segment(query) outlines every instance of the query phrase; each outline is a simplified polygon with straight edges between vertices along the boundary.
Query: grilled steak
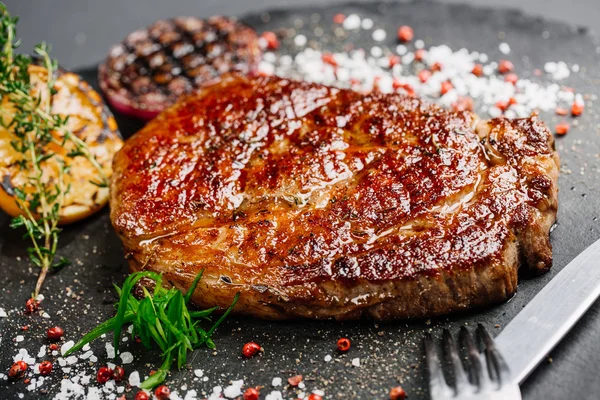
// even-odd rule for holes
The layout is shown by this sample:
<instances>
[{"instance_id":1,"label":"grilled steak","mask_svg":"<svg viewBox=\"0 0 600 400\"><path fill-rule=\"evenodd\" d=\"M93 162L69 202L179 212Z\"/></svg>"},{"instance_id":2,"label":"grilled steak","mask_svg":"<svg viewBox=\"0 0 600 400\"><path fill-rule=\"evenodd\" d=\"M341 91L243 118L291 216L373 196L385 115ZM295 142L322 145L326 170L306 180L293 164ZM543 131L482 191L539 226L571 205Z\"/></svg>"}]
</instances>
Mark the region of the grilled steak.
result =
<instances>
[{"instance_id":1,"label":"grilled steak","mask_svg":"<svg viewBox=\"0 0 600 400\"><path fill-rule=\"evenodd\" d=\"M192 298L198 306L229 305L236 291L242 293L236 312L273 320L294 317L351 319L369 316L379 320L437 315L501 302L516 292L519 263L534 271L545 271L553 264L548 232L556 216L558 161L550 131L537 117L513 120L501 118L483 121L470 112L450 112L412 97L384 94L361 95L355 92L277 78L229 77L182 99L129 139L115 159L111 195L111 220L122 239L132 270L149 269L163 273L170 283L185 290L199 270L205 269L204 277Z\"/></svg>"},{"instance_id":2,"label":"grilled steak","mask_svg":"<svg viewBox=\"0 0 600 400\"><path fill-rule=\"evenodd\" d=\"M111 49L106 60L99 68L99 83L110 104L120 112L144 119L151 119L168 106L174 103L180 95L192 91L204 83L225 73L235 71L246 73L256 71L261 55L256 32L246 25L231 18L218 16L204 20L193 17L182 17L157 21L145 29L133 32L122 42Z\"/></svg>"}]
</instances>

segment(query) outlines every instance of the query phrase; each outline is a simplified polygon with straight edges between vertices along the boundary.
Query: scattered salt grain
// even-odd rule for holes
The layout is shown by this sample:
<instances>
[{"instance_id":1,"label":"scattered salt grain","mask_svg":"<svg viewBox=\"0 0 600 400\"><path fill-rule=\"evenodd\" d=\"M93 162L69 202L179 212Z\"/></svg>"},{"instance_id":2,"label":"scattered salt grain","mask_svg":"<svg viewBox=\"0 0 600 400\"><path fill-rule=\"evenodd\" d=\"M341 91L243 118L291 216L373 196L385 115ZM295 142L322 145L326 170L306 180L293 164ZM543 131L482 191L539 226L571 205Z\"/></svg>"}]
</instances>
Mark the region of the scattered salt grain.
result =
<instances>
[{"instance_id":1,"label":"scattered salt grain","mask_svg":"<svg viewBox=\"0 0 600 400\"><path fill-rule=\"evenodd\" d=\"M355 30L361 27L361 18L356 14L350 14L350 15L346 17L342 25L344 29L349 30Z\"/></svg>"},{"instance_id":2,"label":"scattered salt grain","mask_svg":"<svg viewBox=\"0 0 600 400\"><path fill-rule=\"evenodd\" d=\"M75 344L74 341L71 340L63 344L60 349L62 355L64 356L66 352L70 350L74 345Z\"/></svg>"},{"instance_id":3,"label":"scattered salt grain","mask_svg":"<svg viewBox=\"0 0 600 400\"><path fill-rule=\"evenodd\" d=\"M199 369L195 369L194 371L194 375L199 378L203 376L203 370Z\"/></svg>"},{"instance_id":4,"label":"scattered salt grain","mask_svg":"<svg viewBox=\"0 0 600 400\"><path fill-rule=\"evenodd\" d=\"M37 355L38 358L44 357L46 353L47 346L46 345L42 345Z\"/></svg>"},{"instance_id":5,"label":"scattered salt grain","mask_svg":"<svg viewBox=\"0 0 600 400\"><path fill-rule=\"evenodd\" d=\"M294 44L299 47L305 46L307 42L307 39L305 35L300 35L302 34L295 36L294 40Z\"/></svg>"},{"instance_id":6,"label":"scattered salt grain","mask_svg":"<svg viewBox=\"0 0 600 400\"><path fill-rule=\"evenodd\" d=\"M505 42L503 42L499 44L499 48L500 52L506 55L510 53L511 50L509 45Z\"/></svg>"},{"instance_id":7,"label":"scattered salt grain","mask_svg":"<svg viewBox=\"0 0 600 400\"><path fill-rule=\"evenodd\" d=\"M369 30L373 28L374 24L373 20L369 18L365 18L364 20L363 18L361 25L362 29L367 30Z\"/></svg>"},{"instance_id":8,"label":"scattered salt grain","mask_svg":"<svg viewBox=\"0 0 600 400\"><path fill-rule=\"evenodd\" d=\"M134 371L129 375L129 379L128 381L131 386L140 387L141 383L140 376L138 371Z\"/></svg>"},{"instance_id":9,"label":"scattered salt grain","mask_svg":"<svg viewBox=\"0 0 600 400\"><path fill-rule=\"evenodd\" d=\"M238 381L232 381L230 386L227 386L223 391L223 395L227 398L234 398L238 397L242 395L242 393L241 389L245 381L241 380L236 380Z\"/></svg>"},{"instance_id":10,"label":"scattered salt grain","mask_svg":"<svg viewBox=\"0 0 600 400\"><path fill-rule=\"evenodd\" d=\"M197 391L192 389L187 392L184 398L184 400L197 400L198 396Z\"/></svg>"},{"instance_id":11,"label":"scattered salt grain","mask_svg":"<svg viewBox=\"0 0 600 400\"><path fill-rule=\"evenodd\" d=\"M370 52L373 57L378 58L382 56L383 55L383 51L380 47L376 46L372 47Z\"/></svg>"},{"instance_id":12,"label":"scattered salt grain","mask_svg":"<svg viewBox=\"0 0 600 400\"><path fill-rule=\"evenodd\" d=\"M352 362L352 366L356 367L360 367L360 358L356 358L352 359L351 364Z\"/></svg>"},{"instance_id":13,"label":"scattered salt grain","mask_svg":"<svg viewBox=\"0 0 600 400\"><path fill-rule=\"evenodd\" d=\"M0 308L0 318L6 318L7 316L7 315L6 311L2 308Z\"/></svg>"},{"instance_id":14,"label":"scattered salt grain","mask_svg":"<svg viewBox=\"0 0 600 400\"><path fill-rule=\"evenodd\" d=\"M330 362L332 360L332 356L330 355L326 355L324 359L326 363L327 362Z\"/></svg>"},{"instance_id":15,"label":"scattered salt grain","mask_svg":"<svg viewBox=\"0 0 600 400\"><path fill-rule=\"evenodd\" d=\"M387 35L385 31L382 29L375 29L377 30L373 31L372 36L373 40L380 42L385 40Z\"/></svg>"},{"instance_id":16,"label":"scattered salt grain","mask_svg":"<svg viewBox=\"0 0 600 400\"><path fill-rule=\"evenodd\" d=\"M265 400L283 400L282 393L279 391L273 391L270 393L266 395Z\"/></svg>"},{"instance_id":17,"label":"scattered salt grain","mask_svg":"<svg viewBox=\"0 0 600 400\"><path fill-rule=\"evenodd\" d=\"M17 336L16 336L15 340L18 344L18 342L22 342L24 340L24 336L23 335L19 335Z\"/></svg>"},{"instance_id":18,"label":"scattered salt grain","mask_svg":"<svg viewBox=\"0 0 600 400\"><path fill-rule=\"evenodd\" d=\"M416 49L420 49L424 48L424 41L419 39L420 40L416 40L414 44Z\"/></svg>"},{"instance_id":19,"label":"scattered salt grain","mask_svg":"<svg viewBox=\"0 0 600 400\"><path fill-rule=\"evenodd\" d=\"M77 357L73 355L66 358L66 361L68 365L75 365L73 364L77 363Z\"/></svg>"},{"instance_id":20,"label":"scattered salt grain","mask_svg":"<svg viewBox=\"0 0 600 400\"><path fill-rule=\"evenodd\" d=\"M278 377L274 377L272 381L272 385L273 387L277 387L282 385L282 378Z\"/></svg>"},{"instance_id":21,"label":"scattered salt grain","mask_svg":"<svg viewBox=\"0 0 600 400\"><path fill-rule=\"evenodd\" d=\"M544 68L545 72L551 75L553 80L561 80L566 78L570 76L570 70L566 63L562 61L557 62L549 62L545 63Z\"/></svg>"},{"instance_id":22,"label":"scattered salt grain","mask_svg":"<svg viewBox=\"0 0 600 400\"><path fill-rule=\"evenodd\" d=\"M13 361L15 362L19 361L23 361L29 365L33 365L36 361L34 357L29 356L27 349L21 348L18 353L13 357Z\"/></svg>"},{"instance_id":23,"label":"scattered salt grain","mask_svg":"<svg viewBox=\"0 0 600 400\"><path fill-rule=\"evenodd\" d=\"M124 365L125 364L130 364L133 360L134 359L132 353L128 352L124 352L120 354L120 357Z\"/></svg>"},{"instance_id":24,"label":"scattered salt grain","mask_svg":"<svg viewBox=\"0 0 600 400\"><path fill-rule=\"evenodd\" d=\"M222 398L221 393L222 395L223 390L221 386L214 386L213 389L212 393L209 397L208 400L215 400L220 399Z\"/></svg>"},{"instance_id":25,"label":"scattered salt grain","mask_svg":"<svg viewBox=\"0 0 600 400\"><path fill-rule=\"evenodd\" d=\"M110 359L114 359L115 357L115 350L112 344L107 342L106 344L105 342L105 350L106 348L107 357Z\"/></svg>"}]
</instances>

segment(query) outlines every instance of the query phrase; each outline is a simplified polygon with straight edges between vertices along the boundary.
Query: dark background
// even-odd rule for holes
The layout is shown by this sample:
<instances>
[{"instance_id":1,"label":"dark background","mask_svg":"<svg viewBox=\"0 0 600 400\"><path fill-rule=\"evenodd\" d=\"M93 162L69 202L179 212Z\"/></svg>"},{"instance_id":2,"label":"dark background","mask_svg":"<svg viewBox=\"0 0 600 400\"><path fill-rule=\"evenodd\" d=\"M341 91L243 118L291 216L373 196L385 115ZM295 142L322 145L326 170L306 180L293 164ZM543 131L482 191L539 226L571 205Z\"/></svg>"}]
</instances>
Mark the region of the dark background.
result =
<instances>
[{"instance_id":1,"label":"dark background","mask_svg":"<svg viewBox=\"0 0 600 400\"><path fill-rule=\"evenodd\" d=\"M183 0L95 0L4 0L12 14L21 16L18 35L24 38L24 50L29 51L34 43L44 40L54 45L52 55L68 68L77 69L96 66L111 45L120 41L127 33L147 25L157 19L180 15L197 15L203 17L218 14L242 15L270 8L293 8L311 9L311 5L340 4L344 1L322 0L318 1L234 0L205 1ZM598 174L590 175L590 166L598 165L598 158L587 160L569 150L574 146L582 147L581 136L590 154L598 154L600 119L594 105L590 104L578 129L558 143L564 163L574 171L575 175L561 175L561 220L552 238L555 249L555 268L543 277L521 283L519 295L510 303L477 315L480 320L505 322L520 309L535 292L579 252L599 237L597 220L600 210ZM523 387L524 399L600 399L600 303L597 303L552 354L550 359L530 377ZM86 266L76 273L72 267L50 277L47 287L58 288L64 281L86 291L92 304L101 302L102 313L111 313L110 284L125 273L120 243L115 239L105 214L67 230L62 239L69 259L84 258ZM372 370L365 369L360 383L386 389L392 382L377 379L376 375L386 376L391 353L396 354L404 348L414 348L420 353L419 342L423 325L419 324L382 328L389 332L399 330L403 335L372 341L375 331L370 333L365 326L308 323L298 337L312 337L311 348L319 347L315 357L323 357L332 341L343 331L372 347L357 350L374 356ZM587 28L600 33L600 0L553 1L484 0L465 2L475 6L519 9L528 15ZM572 84L580 91L600 94L595 43L583 32L579 43L577 39L579 34L563 29L561 25L549 23L548 28L556 37L537 55L531 53L531 59L537 62L563 60L582 63L591 67L590 80L581 83L574 78ZM264 376L273 377L281 361L282 350L297 328L290 324L253 325L242 320L232 320L228 327L244 326L243 340L238 337L219 337L228 364L214 365L214 375L227 368L238 368L237 347L243 341L262 337L275 350L263 358L262 368L269 371ZM25 261L14 262L24 246L18 237L7 228L7 217L0 215L0 242L2 249L0 265L4 270L14 269L0 278L0 303L25 296L23 287L33 282L32 272L24 269ZM513 23L522 30L524 44L519 42L516 31L509 41L516 54L530 54L540 42L538 30L547 28L536 18ZM468 24L469 19L488 18L499 25L510 25L513 17L519 19L517 14L503 13L493 14L489 11L469 8L456 9L448 14L461 24ZM490 55L498 45L488 43L489 36L479 36L467 27L461 30L472 32L470 37L460 36L460 26L447 29L457 43L473 43L473 48L490 48ZM75 324L88 325L100 316L87 317L78 312L76 304L62 317L72 319ZM94 244L100 248L99 253L88 254L90 244L78 238L84 233L101 232ZM434 322L434 331L446 326L456 327L469 319L459 317ZM356 388L356 375L338 376L337 388ZM60 293L56 298L48 291L47 307L52 316L61 305ZM14 351L3 340L0 355L13 355ZM587 166L588 174L580 177L576 175L579 166ZM94 68L84 71L85 78L93 80ZM429 7L421 2L417 12L422 15ZM385 369L381 373L376 357L379 353ZM449 11L441 7L430 7L433 13ZM553 116L546 116L549 126L557 122ZM421 365L413 374L425 376ZM412 398L420 398L418 391L412 389ZM360 398L350 393L345 398ZM442 3L466 3L453 0ZM15 328L5 327L14 335ZM532 32L527 36L528 23Z\"/></svg>"},{"instance_id":2,"label":"dark background","mask_svg":"<svg viewBox=\"0 0 600 400\"><path fill-rule=\"evenodd\" d=\"M131 31L141 28L158 19L182 15L194 15L205 17L219 14L228 15L241 15L271 8L281 8L296 7L309 8L313 5L343 4L345 0L145 0L4 0L12 14L21 16L19 34L24 40L25 49L30 49L34 44L44 40L53 45L53 54L65 67L74 68L95 65L100 62L111 45L119 42ZM443 3L468 4L519 9L528 14L588 27L600 33L600 0L444 0ZM369 3L369 0L357 0L356 3Z\"/></svg>"}]
</instances>

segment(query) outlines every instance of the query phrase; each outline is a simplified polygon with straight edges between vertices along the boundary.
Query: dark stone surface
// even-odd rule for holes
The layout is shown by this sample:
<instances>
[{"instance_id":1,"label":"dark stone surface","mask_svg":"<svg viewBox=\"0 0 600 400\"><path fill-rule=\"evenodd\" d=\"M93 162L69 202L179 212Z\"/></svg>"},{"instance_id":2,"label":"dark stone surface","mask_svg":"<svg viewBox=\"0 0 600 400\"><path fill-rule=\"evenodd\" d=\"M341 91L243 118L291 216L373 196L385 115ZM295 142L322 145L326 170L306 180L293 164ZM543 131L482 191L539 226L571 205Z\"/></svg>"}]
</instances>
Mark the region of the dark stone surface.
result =
<instances>
[{"instance_id":1,"label":"dark stone surface","mask_svg":"<svg viewBox=\"0 0 600 400\"><path fill-rule=\"evenodd\" d=\"M600 120L595 101L588 100L584 114L566 137L556 140L564 171L560 177L560 199L559 222L552 235L555 262L552 270L541 277L522 279L519 292L510 302L484 311L428 321L401 322L378 326L372 323L295 322L275 323L232 317L216 333L217 354L202 349L190 357L192 368L201 368L210 379L207 383L193 382L193 372L186 370L171 375L168 383L175 388L186 382L191 389L210 392L215 385L227 385L230 379L244 379L247 386L266 385L269 391L272 378L304 374L308 390L323 389L330 399L385 399L389 388L401 382L412 399L428 399L423 361L422 336L429 331L438 336L444 327L456 332L461 325L473 326L479 321L496 334L560 269L600 236L599 166L600 162ZM112 282L121 282L127 271L120 242L113 233L106 210L89 220L67 227L61 238L60 253L74 261L73 265L51 275L44 286L44 309L51 315L50 319L22 315L23 305L34 284L37 271L24 259L26 243L8 227L8 217L0 214L0 269L5 272L0 278L0 306L9 312L9 318L0 319L0 371L7 370L19 348L26 347L31 355L37 355L47 327L58 324L65 328L67 339L74 339L113 313ZM488 53L491 59L501 58L498 48L502 31L513 52L507 57L514 62L520 76L529 76L534 68L542 68L545 61L564 61L581 65L581 72L561 82L587 94L599 94L600 74L596 39L583 29L524 15L516 11L419 2L412 4L335 6L330 8L272 12L269 23L265 23L256 15L245 20L260 30L292 25L295 19L307 20L315 12L327 23L336 12L355 12L372 18L389 32L387 46L395 46L394 28L403 23L413 25L417 37L426 39L428 45L445 43L456 49L463 47ZM553 361L544 363L523 385L524 399L597 399L600 388L597 372L600 368L600 306L597 302L551 355ZM148 373L152 366L145 364L158 361L158 351L148 351L130 341L123 346L133 353L137 361L126 369ZM39 392L27 393L24 383L0 382L0 398L16 398L19 392L32 399L43 397ZM241 346L250 339L265 346L265 355L248 360L241 360ZM337 355L334 342L341 336L352 338L354 348L346 355ZM131 135L140 124L121 120L120 125L125 136ZM106 362L103 340L92 346L101 363ZM61 375L55 374L50 384L43 384L52 393L57 393ZM95 83L95 68L80 71L85 78ZM553 114L542 114L550 127L559 121ZM361 357L361 368L353 368L349 364L353 357ZM13 337L22 334L26 339L22 343L12 343ZM329 353L335 360L327 364L322 359ZM29 331L21 332L22 325L30 325ZM285 391L285 398L293 397L292 391ZM550 39L541 37L546 30Z\"/></svg>"}]
</instances>

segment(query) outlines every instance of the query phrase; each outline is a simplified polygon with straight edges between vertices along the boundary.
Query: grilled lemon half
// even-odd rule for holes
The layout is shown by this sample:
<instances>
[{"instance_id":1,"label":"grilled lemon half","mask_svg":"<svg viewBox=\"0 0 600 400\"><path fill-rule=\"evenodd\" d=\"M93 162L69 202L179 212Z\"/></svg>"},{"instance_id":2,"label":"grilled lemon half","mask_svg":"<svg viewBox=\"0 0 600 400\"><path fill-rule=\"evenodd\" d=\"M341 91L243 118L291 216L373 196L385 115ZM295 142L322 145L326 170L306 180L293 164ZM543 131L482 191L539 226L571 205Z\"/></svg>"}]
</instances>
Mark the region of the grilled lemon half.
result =
<instances>
[{"instance_id":1,"label":"grilled lemon half","mask_svg":"<svg viewBox=\"0 0 600 400\"><path fill-rule=\"evenodd\" d=\"M123 143L114 118L103 102L101 96L77 74L58 70L54 86L56 92L51 99L42 97L41 107L50 102L52 114L68 116L67 129L84 142L100 166L105 176L110 177L112 173L112 159ZM59 224L68 224L85 218L100 210L108 202L109 192L108 187L100 187L97 183L102 181L98 168L83 156L70 157L68 154L77 148L68 140L64 147L50 142L47 149L57 155L42 163L43 177L44 183L51 184L58 181L61 160L70 167L63 177L64 187L68 187L59 214ZM11 144L17 138L14 133L0 126L0 207L11 216L16 216L22 213L15 198L15 188L23 188L33 172L22 168L20 162L23 158L23 154L15 150ZM36 65L30 65L28 70L34 91L42 89L48 83L48 72L46 68ZM0 112L4 122L10 121L15 109L6 97L0 105ZM62 132L53 132L60 143Z\"/></svg>"}]
</instances>

